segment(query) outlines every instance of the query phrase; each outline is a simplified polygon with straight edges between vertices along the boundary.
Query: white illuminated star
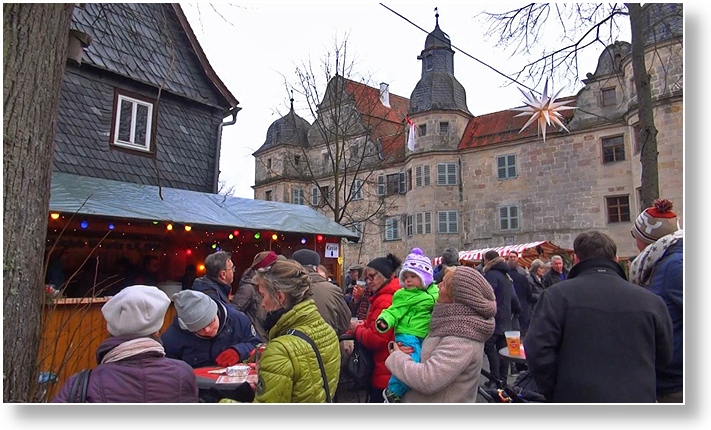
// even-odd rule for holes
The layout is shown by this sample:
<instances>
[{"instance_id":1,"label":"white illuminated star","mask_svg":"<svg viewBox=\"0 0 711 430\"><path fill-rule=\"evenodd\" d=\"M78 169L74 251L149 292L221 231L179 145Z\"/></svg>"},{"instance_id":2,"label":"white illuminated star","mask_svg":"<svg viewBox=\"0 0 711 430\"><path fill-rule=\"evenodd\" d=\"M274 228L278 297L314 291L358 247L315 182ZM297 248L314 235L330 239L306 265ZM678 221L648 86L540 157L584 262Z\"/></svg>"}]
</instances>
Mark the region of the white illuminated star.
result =
<instances>
[{"instance_id":1,"label":"white illuminated star","mask_svg":"<svg viewBox=\"0 0 711 430\"><path fill-rule=\"evenodd\" d=\"M548 81L547 79L542 96L539 100L533 93L527 94L519 88L519 89L526 99L523 103L527 106L520 108L515 108L510 110L522 112L514 117L530 115L529 119L519 132L520 133L536 120L538 127L538 135L540 136L542 130L543 140L545 143L547 125L558 126L569 132L561 120L563 117L560 113L560 111L576 109L576 107L564 106L574 100L570 100L561 102L554 102L562 90L557 93L551 98L547 97Z\"/></svg>"}]
</instances>

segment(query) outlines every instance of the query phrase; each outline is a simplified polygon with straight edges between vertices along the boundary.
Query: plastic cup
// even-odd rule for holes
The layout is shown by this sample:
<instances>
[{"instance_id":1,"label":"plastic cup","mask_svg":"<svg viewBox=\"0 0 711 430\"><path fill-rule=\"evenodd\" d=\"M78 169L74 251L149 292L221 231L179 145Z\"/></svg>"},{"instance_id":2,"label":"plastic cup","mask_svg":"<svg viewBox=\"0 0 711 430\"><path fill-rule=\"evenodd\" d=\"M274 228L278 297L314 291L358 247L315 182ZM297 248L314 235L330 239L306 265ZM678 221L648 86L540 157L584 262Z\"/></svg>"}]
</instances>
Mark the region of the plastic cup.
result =
<instances>
[{"instance_id":1,"label":"plastic cup","mask_svg":"<svg viewBox=\"0 0 711 430\"><path fill-rule=\"evenodd\" d=\"M505 336L508 349L510 355L515 356L520 356L521 354L520 331L505 331Z\"/></svg>"}]
</instances>

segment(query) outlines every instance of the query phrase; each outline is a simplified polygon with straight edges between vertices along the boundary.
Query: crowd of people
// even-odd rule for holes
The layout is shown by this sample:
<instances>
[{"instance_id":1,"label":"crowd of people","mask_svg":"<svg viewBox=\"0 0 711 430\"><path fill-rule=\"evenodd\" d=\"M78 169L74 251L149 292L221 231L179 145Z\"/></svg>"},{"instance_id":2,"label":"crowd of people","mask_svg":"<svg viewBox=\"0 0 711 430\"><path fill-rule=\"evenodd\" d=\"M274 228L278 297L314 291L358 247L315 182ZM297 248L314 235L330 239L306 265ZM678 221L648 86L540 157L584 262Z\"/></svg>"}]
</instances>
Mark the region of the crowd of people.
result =
<instances>
[{"instance_id":1,"label":"crowd of people","mask_svg":"<svg viewBox=\"0 0 711 430\"><path fill-rule=\"evenodd\" d=\"M660 200L637 217L632 232L641 254L632 261L629 278L617 260L617 246L612 238L598 230L580 233L573 242L573 267L566 268L562 256L553 256L549 262L536 259L524 270L516 253L486 252L479 267L461 263L455 248L445 249L441 265L433 267L431 258L416 247L402 260L392 253L348 268L344 283L339 287L329 278L318 253L307 249L296 250L289 259L270 251L256 253L250 267L240 276L236 290L232 291L235 267L230 252L218 251L205 259L206 274L173 296L176 318L161 335L161 327L171 300L154 286L137 285L124 288L101 308L111 337L97 348L97 366L88 375L86 402L195 402L318 403L334 401L344 374L343 335L349 335L367 350L374 363L366 393L370 403L476 403L482 371L488 365L491 385L504 384L509 372L529 372L537 391L550 403L610 403L683 402L683 235L669 201ZM193 369L208 366L226 367L248 360L261 345L255 389L246 384L235 390L198 389ZM519 330L527 361L513 368L497 352L506 346L505 331ZM68 379L53 402L74 402L76 374Z\"/></svg>"}]
</instances>

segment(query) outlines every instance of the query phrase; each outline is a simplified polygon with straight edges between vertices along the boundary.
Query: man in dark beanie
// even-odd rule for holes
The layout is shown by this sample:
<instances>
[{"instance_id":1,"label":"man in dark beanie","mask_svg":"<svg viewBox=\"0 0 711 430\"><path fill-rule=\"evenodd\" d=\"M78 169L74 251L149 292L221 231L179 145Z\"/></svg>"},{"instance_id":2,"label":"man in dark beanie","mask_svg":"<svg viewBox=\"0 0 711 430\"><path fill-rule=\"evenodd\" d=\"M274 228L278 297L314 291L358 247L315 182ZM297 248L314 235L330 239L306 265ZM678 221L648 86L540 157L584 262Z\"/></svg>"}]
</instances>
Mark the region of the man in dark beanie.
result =
<instances>
[{"instance_id":1,"label":"man in dark beanie","mask_svg":"<svg viewBox=\"0 0 711 430\"><path fill-rule=\"evenodd\" d=\"M459 251L455 248L447 248L443 251L442 258L442 263L435 268L434 273L434 282L441 283L444 275L445 267L453 267L460 266L459 259Z\"/></svg>"},{"instance_id":2,"label":"man in dark beanie","mask_svg":"<svg viewBox=\"0 0 711 430\"><path fill-rule=\"evenodd\" d=\"M302 249L293 253L292 259L300 263L308 272L311 283L312 297L319 312L327 324L331 326L339 337L348 330L350 320L351 312L345 300L342 290L337 286L330 282L317 272L317 268L320 264L320 255L314 251L307 249Z\"/></svg>"}]
</instances>

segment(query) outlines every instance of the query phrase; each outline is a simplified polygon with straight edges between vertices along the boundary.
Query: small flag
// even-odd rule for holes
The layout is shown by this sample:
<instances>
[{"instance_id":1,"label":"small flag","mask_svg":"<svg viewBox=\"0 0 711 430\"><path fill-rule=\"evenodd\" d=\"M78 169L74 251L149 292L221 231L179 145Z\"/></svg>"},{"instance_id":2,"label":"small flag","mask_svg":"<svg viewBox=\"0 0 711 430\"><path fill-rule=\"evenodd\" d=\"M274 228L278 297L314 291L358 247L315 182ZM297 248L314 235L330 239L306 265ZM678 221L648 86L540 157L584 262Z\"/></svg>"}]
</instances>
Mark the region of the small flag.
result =
<instances>
[{"instance_id":1,"label":"small flag","mask_svg":"<svg viewBox=\"0 0 711 430\"><path fill-rule=\"evenodd\" d=\"M415 123L408 117L410 116L406 116L406 120L410 127L408 141L408 148L410 151L414 151L415 147L415 136L416 128Z\"/></svg>"}]
</instances>

